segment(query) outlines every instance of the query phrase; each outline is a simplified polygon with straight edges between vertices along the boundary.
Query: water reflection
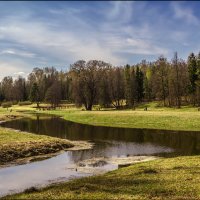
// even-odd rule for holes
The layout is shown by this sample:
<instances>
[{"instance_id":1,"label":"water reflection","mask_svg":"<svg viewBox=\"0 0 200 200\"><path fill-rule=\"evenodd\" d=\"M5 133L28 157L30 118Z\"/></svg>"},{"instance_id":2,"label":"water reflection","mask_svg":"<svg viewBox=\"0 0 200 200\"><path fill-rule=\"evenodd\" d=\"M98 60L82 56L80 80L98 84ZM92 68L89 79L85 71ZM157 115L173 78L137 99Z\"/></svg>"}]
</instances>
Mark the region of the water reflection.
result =
<instances>
[{"instance_id":1,"label":"water reflection","mask_svg":"<svg viewBox=\"0 0 200 200\"><path fill-rule=\"evenodd\" d=\"M99 143L98 148L104 151L107 146L111 143L113 143L109 146L115 147L120 145L122 146L118 148L122 153L124 148L128 145L130 146L129 142L131 142L131 148L134 148L131 153L138 154L152 154L162 152L169 152L169 148L174 149L177 154L186 155L200 154L200 132L167 131L140 129L119 128L103 127L84 125L67 121L57 117L52 116L50 117L46 117L37 115L35 118L31 118L17 120L4 123L0 125L7 127L35 133L40 134L44 134L56 137L65 138L71 140L86 140L94 142ZM155 151L153 147L159 147L159 151ZM141 148L136 146L139 144L143 144ZM127 153L129 153L129 149Z\"/></svg>"},{"instance_id":2,"label":"water reflection","mask_svg":"<svg viewBox=\"0 0 200 200\"><path fill-rule=\"evenodd\" d=\"M97 167L95 171L82 172L73 167L75 162L74 157L77 157L77 153L80 154L80 152L72 152L66 152L52 158L37 162L30 163L28 164L10 167L0 169L0 196L6 195L6 194L19 192L31 187L35 186L37 187L56 182L59 182L68 180L81 177L88 176L95 174L104 170L103 172L109 171L115 169L117 169L117 165L107 165L102 168ZM76 156L72 155L76 153ZM79 156L80 158L83 156Z\"/></svg>"},{"instance_id":3,"label":"water reflection","mask_svg":"<svg viewBox=\"0 0 200 200\"><path fill-rule=\"evenodd\" d=\"M139 144L131 142L127 142L109 141L110 142L104 141L106 142L99 142L95 143L95 145L93 149L87 150L77 151L73 152L72 156L74 161L77 162L87 159L99 157L109 158L116 157L127 157L131 156L148 155L155 155L163 152L168 153L172 151L172 149L170 148L163 147L150 144Z\"/></svg>"}]
</instances>

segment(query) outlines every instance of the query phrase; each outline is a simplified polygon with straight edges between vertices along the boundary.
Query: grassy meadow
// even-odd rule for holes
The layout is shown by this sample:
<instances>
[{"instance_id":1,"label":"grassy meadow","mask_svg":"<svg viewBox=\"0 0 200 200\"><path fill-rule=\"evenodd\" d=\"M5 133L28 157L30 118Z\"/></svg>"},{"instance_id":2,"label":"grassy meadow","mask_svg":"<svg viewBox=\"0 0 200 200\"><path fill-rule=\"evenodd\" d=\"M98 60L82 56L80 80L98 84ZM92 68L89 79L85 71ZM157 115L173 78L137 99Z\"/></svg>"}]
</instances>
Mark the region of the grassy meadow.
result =
<instances>
[{"instance_id":1,"label":"grassy meadow","mask_svg":"<svg viewBox=\"0 0 200 200\"><path fill-rule=\"evenodd\" d=\"M156 103L152 103L148 104L145 104L136 108L135 110L127 109L129 110L103 110L83 111L80 109L73 108L51 111L40 111L44 113L55 114L61 116L65 119L71 121L85 124L101 126L119 127L132 128L145 128L154 129L175 130L196 131L200 131L200 112L197 108L186 106L180 109L172 108L158 107ZM144 111L144 107L148 107L148 111Z\"/></svg>"}]
</instances>

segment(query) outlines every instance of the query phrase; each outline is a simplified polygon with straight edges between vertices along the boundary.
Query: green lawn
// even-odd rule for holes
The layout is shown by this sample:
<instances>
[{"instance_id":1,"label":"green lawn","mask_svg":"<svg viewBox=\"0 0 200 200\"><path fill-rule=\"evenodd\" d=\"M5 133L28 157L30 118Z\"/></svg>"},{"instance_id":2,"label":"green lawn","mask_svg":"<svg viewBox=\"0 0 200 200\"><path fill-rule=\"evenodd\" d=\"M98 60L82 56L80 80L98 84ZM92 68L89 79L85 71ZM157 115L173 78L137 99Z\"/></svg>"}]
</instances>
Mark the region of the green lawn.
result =
<instances>
[{"instance_id":1,"label":"green lawn","mask_svg":"<svg viewBox=\"0 0 200 200\"><path fill-rule=\"evenodd\" d=\"M148 104L144 104L137 107L136 110L102 110L98 111L94 109L93 111L82 111L82 109L71 108L59 110L59 109L51 111L37 111L32 107L36 105L26 106L19 106L17 105L12 107L12 113L16 113L16 115L19 115L19 111L26 111L46 113L60 115L65 119L71 121L85 124L105 126L119 127L136 128L164 129L171 130L179 130L200 131L200 112L196 107L185 106L180 109L163 107L159 107L157 102L153 102ZM0 108L0 119L2 113L5 114L5 113L9 114L9 111L6 111L6 109ZM144 107L148 107L148 111L144 111Z\"/></svg>"},{"instance_id":2,"label":"green lawn","mask_svg":"<svg viewBox=\"0 0 200 200\"><path fill-rule=\"evenodd\" d=\"M200 156L191 156L189 157L182 157L163 159L140 163L124 168L110 172L104 175L79 179L45 188L37 191L31 191L6 198L15 199L189 199L200 199Z\"/></svg>"}]
</instances>

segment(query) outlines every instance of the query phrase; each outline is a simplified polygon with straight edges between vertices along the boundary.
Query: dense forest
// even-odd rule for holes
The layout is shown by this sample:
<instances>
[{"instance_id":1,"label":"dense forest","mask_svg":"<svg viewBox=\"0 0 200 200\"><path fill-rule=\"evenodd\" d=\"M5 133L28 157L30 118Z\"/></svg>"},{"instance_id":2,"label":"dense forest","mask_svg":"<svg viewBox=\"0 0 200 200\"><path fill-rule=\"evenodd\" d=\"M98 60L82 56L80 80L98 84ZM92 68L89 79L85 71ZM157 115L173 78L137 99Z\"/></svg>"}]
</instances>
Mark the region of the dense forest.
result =
<instances>
[{"instance_id":1,"label":"dense forest","mask_svg":"<svg viewBox=\"0 0 200 200\"><path fill-rule=\"evenodd\" d=\"M110 64L103 61L93 60L87 62L82 60L80 60L71 65L67 72L57 71L54 67L38 68L34 68L27 78L18 77L15 81L11 76L4 77L0 84L0 99L1 103L6 102L21 102L26 101L35 102L39 107L39 103L44 102L50 103L52 107L56 107L63 100L70 103L74 103L78 106L84 106L86 110L91 110L96 103L102 107L115 107L116 109L125 108L133 108L138 104L142 102L149 102L157 100L162 101L164 106L175 107L179 108L183 105L191 104L194 106L200 106L200 52L197 56L192 52L188 57L187 62L179 58L175 52L173 60L169 61L163 56L159 57L155 62L146 62L145 60L140 63L135 65L113 66Z\"/></svg>"}]
</instances>

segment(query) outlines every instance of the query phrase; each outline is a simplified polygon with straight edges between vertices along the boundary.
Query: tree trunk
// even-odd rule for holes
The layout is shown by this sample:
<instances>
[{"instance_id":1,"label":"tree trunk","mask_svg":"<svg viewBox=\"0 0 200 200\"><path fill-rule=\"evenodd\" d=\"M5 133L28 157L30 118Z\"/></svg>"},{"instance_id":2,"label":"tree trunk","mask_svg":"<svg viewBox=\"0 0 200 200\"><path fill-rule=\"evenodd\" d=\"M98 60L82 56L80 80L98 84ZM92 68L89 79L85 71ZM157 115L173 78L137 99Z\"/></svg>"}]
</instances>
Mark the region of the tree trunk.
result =
<instances>
[{"instance_id":1,"label":"tree trunk","mask_svg":"<svg viewBox=\"0 0 200 200\"><path fill-rule=\"evenodd\" d=\"M86 110L91 111L92 109L93 104L89 103L91 104L85 103L87 104L84 104Z\"/></svg>"},{"instance_id":2,"label":"tree trunk","mask_svg":"<svg viewBox=\"0 0 200 200\"><path fill-rule=\"evenodd\" d=\"M196 104L196 100L195 96L196 96L194 91L193 96L193 106L197 105Z\"/></svg>"},{"instance_id":3,"label":"tree trunk","mask_svg":"<svg viewBox=\"0 0 200 200\"><path fill-rule=\"evenodd\" d=\"M198 108L200 105L200 87L198 85L197 87L197 100Z\"/></svg>"},{"instance_id":4,"label":"tree trunk","mask_svg":"<svg viewBox=\"0 0 200 200\"><path fill-rule=\"evenodd\" d=\"M92 105L88 105L90 106L87 106L86 110L91 111L92 109Z\"/></svg>"}]
</instances>

